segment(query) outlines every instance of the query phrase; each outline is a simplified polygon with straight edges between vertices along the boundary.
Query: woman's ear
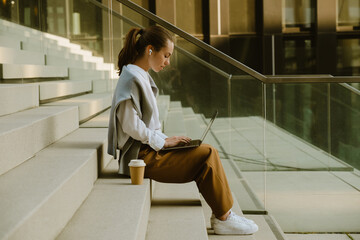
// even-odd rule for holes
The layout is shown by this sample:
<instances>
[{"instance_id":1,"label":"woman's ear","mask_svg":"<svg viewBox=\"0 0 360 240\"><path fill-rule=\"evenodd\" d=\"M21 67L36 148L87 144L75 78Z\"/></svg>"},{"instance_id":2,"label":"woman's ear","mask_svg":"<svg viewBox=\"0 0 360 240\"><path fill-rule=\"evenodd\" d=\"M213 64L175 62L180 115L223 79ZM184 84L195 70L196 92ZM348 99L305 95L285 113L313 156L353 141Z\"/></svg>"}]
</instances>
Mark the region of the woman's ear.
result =
<instances>
[{"instance_id":1,"label":"woman's ear","mask_svg":"<svg viewBox=\"0 0 360 240\"><path fill-rule=\"evenodd\" d=\"M150 45L149 44L146 48L146 50L145 54L149 55L150 57L153 51L153 47Z\"/></svg>"}]
</instances>

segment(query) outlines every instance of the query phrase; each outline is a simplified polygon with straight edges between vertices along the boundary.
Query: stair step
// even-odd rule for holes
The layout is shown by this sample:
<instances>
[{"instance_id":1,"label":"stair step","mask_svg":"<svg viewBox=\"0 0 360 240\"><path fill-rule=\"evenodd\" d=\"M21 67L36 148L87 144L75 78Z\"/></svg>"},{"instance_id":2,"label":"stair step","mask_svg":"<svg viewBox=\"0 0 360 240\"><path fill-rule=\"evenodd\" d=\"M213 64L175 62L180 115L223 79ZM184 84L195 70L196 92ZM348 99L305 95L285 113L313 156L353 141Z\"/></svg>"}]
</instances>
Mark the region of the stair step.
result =
<instances>
[{"instance_id":1,"label":"stair step","mask_svg":"<svg viewBox=\"0 0 360 240\"><path fill-rule=\"evenodd\" d=\"M152 181L152 206L150 212L149 223L146 238L147 240L178 239L207 239L205 220L204 219L201 205L199 192L195 182L192 182L184 184L177 184L163 183ZM160 232L159 229L163 229Z\"/></svg>"},{"instance_id":2,"label":"stair step","mask_svg":"<svg viewBox=\"0 0 360 240\"><path fill-rule=\"evenodd\" d=\"M182 239L191 240L199 240L203 239L206 240L208 239L207 235L205 222L201 206L174 206L168 205L166 206L156 205L151 207L148 226L146 236L146 240L184 240Z\"/></svg>"},{"instance_id":3,"label":"stair step","mask_svg":"<svg viewBox=\"0 0 360 240\"><path fill-rule=\"evenodd\" d=\"M97 79L99 80L94 80L92 81L93 87L93 93L98 93L111 92L115 89L118 79Z\"/></svg>"},{"instance_id":4,"label":"stair step","mask_svg":"<svg viewBox=\"0 0 360 240\"><path fill-rule=\"evenodd\" d=\"M75 154L73 155L81 154L84 149L97 149L98 169L99 175L105 168L113 158L111 155L107 154L107 137L108 131L104 128L80 128L60 140L55 144L51 145L46 148L48 153L51 152L55 155L59 153L59 147L67 148L67 154Z\"/></svg>"},{"instance_id":5,"label":"stair step","mask_svg":"<svg viewBox=\"0 0 360 240\"><path fill-rule=\"evenodd\" d=\"M84 69L95 69L96 65L95 63L87 62L82 61L81 59L77 60L70 57L66 57L61 55L59 56L58 54L54 55L49 55L46 55L46 63L47 65L58 66L62 66L79 68Z\"/></svg>"},{"instance_id":6,"label":"stair step","mask_svg":"<svg viewBox=\"0 0 360 240\"><path fill-rule=\"evenodd\" d=\"M184 122L187 136L193 139L200 139L202 136L205 129L205 125L201 126L201 122L200 124L196 116L197 115L185 115L184 118Z\"/></svg>"},{"instance_id":7,"label":"stair step","mask_svg":"<svg viewBox=\"0 0 360 240\"><path fill-rule=\"evenodd\" d=\"M264 203L262 203L252 191L247 182L243 177L241 173L234 163L233 163L231 159L223 159L222 162L229 184L236 198L240 205L243 210L252 211L264 211Z\"/></svg>"},{"instance_id":8,"label":"stair step","mask_svg":"<svg viewBox=\"0 0 360 240\"><path fill-rule=\"evenodd\" d=\"M160 122L164 125L167 118L168 110L169 112L170 102L170 96L168 95L159 95L157 98L157 104L159 112L159 116Z\"/></svg>"},{"instance_id":9,"label":"stair step","mask_svg":"<svg viewBox=\"0 0 360 240\"><path fill-rule=\"evenodd\" d=\"M41 101L62 97L81 93L90 92L92 89L92 84L91 80L65 80L61 81L57 81L41 82L39 84L40 90L40 101Z\"/></svg>"},{"instance_id":10,"label":"stair step","mask_svg":"<svg viewBox=\"0 0 360 240\"><path fill-rule=\"evenodd\" d=\"M17 49L15 50L20 50L21 45L19 40L14 37L2 35L0 35L0 46L8 48Z\"/></svg>"},{"instance_id":11,"label":"stair step","mask_svg":"<svg viewBox=\"0 0 360 240\"><path fill-rule=\"evenodd\" d=\"M243 240L241 239L248 240L280 240L284 238L278 238L273 232L269 226L268 221L272 224L272 220L270 216L265 215L243 215L240 207L233 193L234 203L232 210L238 215L243 216L249 219L253 220L259 227L259 231L252 235L215 235L211 227L210 223L210 219L212 212L210 208L207 204L203 198L201 198L202 203L204 212L207 229L208 229L209 239L216 240L229 240L236 239Z\"/></svg>"},{"instance_id":12,"label":"stair step","mask_svg":"<svg viewBox=\"0 0 360 240\"><path fill-rule=\"evenodd\" d=\"M78 106L79 112L79 121L81 122L85 121L95 115L106 109L111 106L112 95L108 93L97 93L95 94L88 94L73 98L71 98L59 101L46 104L43 106Z\"/></svg>"},{"instance_id":13,"label":"stair step","mask_svg":"<svg viewBox=\"0 0 360 240\"><path fill-rule=\"evenodd\" d=\"M0 117L0 171L1 174L15 167L30 158L36 153L42 149L78 128L78 111L76 107L71 107L41 107L20 112Z\"/></svg>"},{"instance_id":14,"label":"stair step","mask_svg":"<svg viewBox=\"0 0 360 240\"><path fill-rule=\"evenodd\" d=\"M152 205L192 205L197 206L195 205L201 206L199 192L195 182L186 183L180 184L162 183L152 180Z\"/></svg>"},{"instance_id":15,"label":"stair step","mask_svg":"<svg viewBox=\"0 0 360 240\"><path fill-rule=\"evenodd\" d=\"M45 63L45 58L43 53L36 52L32 51L28 51L15 49L3 47L0 47L0 63L13 64L25 64L44 65Z\"/></svg>"},{"instance_id":16,"label":"stair step","mask_svg":"<svg viewBox=\"0 0 360 240\"><path fill-rule=\"evenodd\" d=\"M181 107L181 103L177 102L170 102L170 107L169 111L167 115L167 119L164 126L164 133L169 136L177 136L186 135L186 131L184 123L184 119Z\"/></svg>"},{"instance_id":17,"label":"stair step","mask_svg":"<svg viewBox=\"0 0 360 240\"><path fill-rule=\"evenodd\" d=\"M88 197L58 237L57 240L90 239L96 240L100 239L104 240L109 239L121 239L132 240L145 239L148 219L150 208L150 183L149 179L144 179L143 185L131 185L131 179L123 179L116 178L112 179L98 179L95 184L93 189Z\"/></svg>"},{"instance_id":18,"label":"stair step","mask_svg":"<svg viewBox=\"0 0 360 240\"><path fill-rule=\"evenodd\" d=\"M0 176L0 190L1 196L7 196L0 199L0 239L54 239L61 231L90 192L97 177L97 160L98 150L95 148L92 140L77 141L76 143L66 140L71 138L73 133L47 148L41 151L35 156L7 173Z\"/></svg>"},{"instance_id":19,"label":"stair step","mask_svg":"<svg viewBox=\"0 0 360 240\"><path fill-rule=\"evenodd\" d=\"M23 64L2 64L2 74L1 78L6 79L11 79L34 78L63 78L68 77L68 70L66 67L50 66L41 65Z\"/></svg>"},{"instance_id":20,"label":"stair step","mask_svg":"<svg viewBox=\"0 0 360 240\"><path fill-rule=\"evenodd\" d=\"M81 128L108 128L109 124L110 112L111 109L109 109L104 112L100 114L86 122L80 125Z\"/></svg>"},{"instance_id":21,"label":"stair step","mask_svg":"<svg viewBox=\"0 0 360 240\"><path fill-rule=\"evenodd\" d=\"M38 84L0 84L0 116L6 115L31 108L38 107L39 105L39 89Z\"/></svg>"},{"instance_id":22,"label":"stair step","mask_svg":"<svg viewBox=\"0 0 360 240\"><path fill-rule=\"evenodd\" d=\"M80 68L69 67L69 78L72 79L109 79L110 77L110 72L108 71L88 70Z\"/></svg>"}]
</instances>

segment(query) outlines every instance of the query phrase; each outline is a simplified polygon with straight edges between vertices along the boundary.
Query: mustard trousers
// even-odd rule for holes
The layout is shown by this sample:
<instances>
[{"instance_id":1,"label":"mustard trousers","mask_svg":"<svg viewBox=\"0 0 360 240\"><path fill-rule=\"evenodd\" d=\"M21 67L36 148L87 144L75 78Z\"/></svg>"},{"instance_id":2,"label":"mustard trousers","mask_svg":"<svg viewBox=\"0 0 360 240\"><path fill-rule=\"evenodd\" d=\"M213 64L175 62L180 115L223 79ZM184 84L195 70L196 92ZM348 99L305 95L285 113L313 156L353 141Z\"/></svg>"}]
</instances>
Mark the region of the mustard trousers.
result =
<instances>
[{"instance_id":1,"label":"mustard trousers","mask_svg":"<svg viewBox=\"0 0 360 240\"><path fill-rule=\"evenodd\" d=\"M196 148L182 149L167 151L161 151L157 152L147 145L142 145L138 157L139 159L143 159L146 164L145 171L145 177L152 179L159 182L170 183L183 183L195 181L200 192L212 210L216 217L220 217L229 211L233 205L233 200L230 188L222 165L217 150L209 144L203 144Z\"/></svg>"}]
</instances>

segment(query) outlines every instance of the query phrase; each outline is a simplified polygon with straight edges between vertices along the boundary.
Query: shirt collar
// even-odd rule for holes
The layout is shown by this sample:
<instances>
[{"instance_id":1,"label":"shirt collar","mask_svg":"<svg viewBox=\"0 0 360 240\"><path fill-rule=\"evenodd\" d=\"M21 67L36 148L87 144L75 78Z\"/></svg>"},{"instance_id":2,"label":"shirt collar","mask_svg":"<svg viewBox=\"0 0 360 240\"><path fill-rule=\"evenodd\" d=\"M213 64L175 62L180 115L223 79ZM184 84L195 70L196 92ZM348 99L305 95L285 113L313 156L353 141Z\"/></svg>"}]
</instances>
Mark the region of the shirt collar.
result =
<instances>
[{"instance_id":1,"label":"shirt collar","mask_svg":"<svg viewBox=\"0 0 360 240\"><path fill-rule=\"evenodd\" d=\"M128 64L127 66L130 70L135 71L137 71L144 79L145 80L149 81L148 73L145 70L138 66L133 64Z\"/></svg>"}]
</instances>

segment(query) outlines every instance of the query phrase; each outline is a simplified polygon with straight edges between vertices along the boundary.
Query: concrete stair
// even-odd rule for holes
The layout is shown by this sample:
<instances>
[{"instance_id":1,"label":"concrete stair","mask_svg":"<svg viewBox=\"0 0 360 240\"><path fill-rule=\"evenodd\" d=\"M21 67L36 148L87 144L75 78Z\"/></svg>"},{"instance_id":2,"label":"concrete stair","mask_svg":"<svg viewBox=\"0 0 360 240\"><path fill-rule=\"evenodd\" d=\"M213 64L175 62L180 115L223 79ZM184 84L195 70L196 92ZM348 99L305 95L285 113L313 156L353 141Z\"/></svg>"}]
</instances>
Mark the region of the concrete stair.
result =
<instances>
[{"instance_id":1,"label":"concrete stair","mask_svg":"<svg viewBox=\"0 0 360 240\"><path fill-rule=\"evenodd\" d=\"M132 186L129 178L119 178L117 173L118 163L107 154L107 128L112 95L109 91L115 88L116 80L110 80L112 65L104 63L102 58L95 57L88 51L64 38L41 32L0 20L0 49L3 53L12 54L11 58L0 58L2 72L1 81L42 81L30 84L0 84L0 110L0 197L0 229L0 239L173 239L206 239L214 237L208 234L206 227L207 216L203 209L207 205L201 203L201 198L194 182L186 184L164 184L145 179L144 184L140 186ZM159 96L158 103L160 116L166 135L188 135L194 138L200 137L206 125L206 119L201 115L194 113L191 108L182 108L181 102L170 102L169 96ZM245 185L245 180L228 157L224 153L220 153L236 198L244 196L250 203L253 199ZM267 215L248 216L255 219L264 231L250 239L263 239L274 234L271 217ZM205 141L222 150L222 146L215 135L209 134ZM37 59L32 62L29 56L34 52Z\"/></svg>"},{"instance_id":2,"label":"concrete stair","mask_svg":"<svg viewBox=\"0 0 360 240\"><path fill-rule=\"evenodd\" d=\"M105 110L111 106L111 102L112 96L110 93L104 93L100 94L88 94L77 97L67 99L49 103L44 105L47 106L78 106L79 114L79 122L83 122L89 119L99 113Z\"/></svg>"},{"instance_id":3,"label":"concrete stair","mask_svg":"<svg viewBox=\"0 0 360 240\"><path fill-rule=\"evenodd\" d=\"M62 107L42 107L31 109L0 117L0 143L1 147L0 152L0 174L1 174L17 166L33 156L39 151L47 146L63 137L78 128L78 111L76 107L66 106Z\"/></svg>"},{"instance_id":4,"label":"concrete stair","mask_svg":"<svg viewBox=\"0 0 360 240\"><path fill-rule=\"evenodd\" d=\"M40 82L39 85L39 94L40 94L39 98L41 102L48 101L54 99L66 97L83 93L87 93L92 91L92 81L90 80L65 80L61 81L54 81Z\"/></svg>"},{"instance_id":5,"label":"concrete stair","mask_svg":"<svg viewBox=\"0 0 360 240\"><path fill-rule=\"evenodd\" d=\"M131 240L144 239L147 225L150 208L150 183L149 179L145 179L143 185L136 186L132 185L130 179L112 178L103 178L96 181L93 189L84 203L79 209L71 220L61 233L56 239L60 240L85 239L93 240L104 239L124 239Z\"/></svg>"},{"instance_id":6,"label":"concrete stair","mask_svg":"<svg viewBox=\"0 0 360 240\"><path fill-rule=\"evenodd\" d=\"M25 78L23 79L32 78L67 78L68 76L68 70L66 67L48 66L43 65L23 64L2 64L1 67L2 74L0 77L3 79L20 79Z\"/></svg>"},{"instance_id":7,"label":"concrete stair","mask_svg":"<svg viewBox=\"0 0 360 240\"><path fill-rule=\"evenodd\" d=\"M57 142L39 152L35 156L7 173L0 176L0 189L1 195L6 197L0 199L0 206L2 214L0 224L0 239L52 239L57 236L90 192L97 177L99 156L101 156L101 150L107 133L99 134L94 134L94 129L79 129ZM78 135L83 135L80 139Z\"/></svg>"},{"instance_id":8,"label":"concrete stair","mask_svg":"<svg viewBox=\"0 0 360 240\"><path fill-rule=\"evenodd\" d=\"M38 84L27 84L25 85L21 84L0 84L0 116L14 113L31 108L38 107L39 105L39 89Z\"/></svg>"},{"instance_id":9,"label":"concrete stair","mask_svg":"<svg viewBox=\"0 0 360 240\"><path fill-rule=\"evenodd\" d=\"M0 63L4 64L25 64L44 65L45 63L45 58L43 53L31 51L27 51L18 49L2 47L0 47Z\"/></svg>"},{"instance_id":10,"label":"concrete stair","mask_svg":"<svg viewBox=\"0 0 360 240\"><path fill-rule=\"evenodd\" d=\"M160 183L153 181L153 186L152 204L150 212L149 221L146 237L147 240L178 239L207 239L205 222L200 201L200 196L197 188L195 182L184 184L170 184Z\"/></svg>"}]
</instances>

